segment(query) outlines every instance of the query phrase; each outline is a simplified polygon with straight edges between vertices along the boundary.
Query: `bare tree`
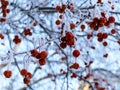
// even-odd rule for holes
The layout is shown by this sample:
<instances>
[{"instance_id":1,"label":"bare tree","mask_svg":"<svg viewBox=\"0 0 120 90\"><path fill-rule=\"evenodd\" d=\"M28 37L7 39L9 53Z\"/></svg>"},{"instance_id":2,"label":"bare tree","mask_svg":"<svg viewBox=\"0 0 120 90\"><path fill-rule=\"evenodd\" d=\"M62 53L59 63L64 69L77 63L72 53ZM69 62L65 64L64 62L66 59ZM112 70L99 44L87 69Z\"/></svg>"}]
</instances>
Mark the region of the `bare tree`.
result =
<instances>
[{"instance_id":1,"label":"bare tree","mask_svg":"<svg viewBox=\"0 0 120 90\"><path fill-rule=\"evenodd\" d=\"M0 51L1 49L0 56L1 61L0 64L1 76L0 80L4 82L1 83L0 89L9 90L119 90L120 76L119 69L120 71L120 60L119 62L120 48L120 13L119 0L1 0L0 32Z\"/></svg>"}]
</instances>

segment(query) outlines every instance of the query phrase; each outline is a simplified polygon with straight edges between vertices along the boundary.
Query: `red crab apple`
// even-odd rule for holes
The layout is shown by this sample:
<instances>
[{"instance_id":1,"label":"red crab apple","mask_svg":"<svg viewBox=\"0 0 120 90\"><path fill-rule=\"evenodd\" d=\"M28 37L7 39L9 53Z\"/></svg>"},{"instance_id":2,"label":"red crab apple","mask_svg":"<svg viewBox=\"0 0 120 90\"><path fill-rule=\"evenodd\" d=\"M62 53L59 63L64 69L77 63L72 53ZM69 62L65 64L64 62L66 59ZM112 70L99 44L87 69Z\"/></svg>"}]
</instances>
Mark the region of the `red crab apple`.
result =
<instances>
[{"instance_id":1,"label":"red crab apple","mask_svg":"<svg viewBox=\"0 0 120 90\"><path fill-rule=\"evenodd\" d=\"M22 69L20 72L21 75L23 76L27 75L27 70L26 69Z\"/></svg>"},{"instance_id":2,"label":"red crab apple","mask_svg":"<svg viewBox=\"0 0 120 90\"><path fill-rule=\"evenodd\" d=\"M6 70L5 72L4 70L4 75L6 78L10 78L12 75L12 71L10 70Z\"/></svg>"},{"instance_id":3,"label":"red crab apple","mask_svg":"<svg viewBox=\"0 0 120 90\"><path fill-rule=\"evenodd\" d=\"M80 51L78 50L74 50L73 52L73 56L76 57L78 57L80 55Z\"/></svg>"}]
</instances>

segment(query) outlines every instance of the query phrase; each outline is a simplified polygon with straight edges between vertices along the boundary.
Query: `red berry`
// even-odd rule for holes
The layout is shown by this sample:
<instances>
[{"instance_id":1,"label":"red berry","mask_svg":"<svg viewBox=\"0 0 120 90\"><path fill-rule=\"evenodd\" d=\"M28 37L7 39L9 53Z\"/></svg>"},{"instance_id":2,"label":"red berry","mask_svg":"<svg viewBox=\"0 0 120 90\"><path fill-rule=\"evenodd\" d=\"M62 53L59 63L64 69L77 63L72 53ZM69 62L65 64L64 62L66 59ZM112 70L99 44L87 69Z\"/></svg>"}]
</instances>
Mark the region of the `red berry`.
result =
<instances>
[{"instance_id":1,"label":"red berry","mask_svg":"<svg viewBox=\"0 0 120 90\"><path fill-rule=\"evenodd\" d=\"M39 53L39 51L36 57L38 59L44 58L43 59L47 58L48 54L46 51L42 51L42 52Z\"/></svg>"},{"instance_id":2,"label":"red berry","mask_svg":"<svg viewBox=\"0 0 120 90\"><path fill-rule=\"evenodd\" d=\"M103 41L103 38L98 38L98 41L101 42Z\"/></svg>"},{"instance_id":3,"label":"red berry","mask_svg":"<svg viewBox=\"0 0 120 90\"><path fill-rule=\"evenodd\" d=\"M5 5L8 6L9 4L9 2L7 1L5 1Z\"/></svg>"},{"instance_id":4,"label":"red berry","mask_svg":"<svg viewBox=\"0 0 120 90\"><path fill-rule=\"evenodd\" d=\"M107 46L107 42L105 42L107 41L103 42L103 46Z\"/></svg>"},{"instance_id":5,"label":"red berry","mask_svg":"<svg viewBox=\"0 0 120 90\"><path fill-rule=\"evenodd\" d=\"M80 67L78 63L74 63L74 64L69 67L71 68L78 69Z\"/></svg>"},{"instance_id":6,"label":"red berry","mask_svg":"<svg viewBox=\"0 0 120 90\"><path fill-rule=\"evenodd\" d=\"M77 74L76 73L72 73L71 79L72 78L76 78L77 76Z\"/></svg>"},{"instance_id":7,"label":"red berry","mask_svg":"<svg viewBox=\"0 0 120 90\"><path fill-rule=\"evenodd\" d=\"M60 43L60 47L64 49L64 47L65 49L67 45L65 44L67 43L62 43L64 42Z\"/></svg>"},{"instance_id":8,"label":"red berry","mask_svg":"<svg viewBox=\"0 0 120 90\"><path fill-rule=\"evenodd\" d=\"M106 18L102 17L100 19L100 23L105 23L106 22Z\"/></svg>"},{"instance_id":9,"label":"red berry","mask_svg":"<svg viewBox=\"0 0 120 90\"><path fill-rule=\"evenodd\" d=\"M93 28L96 32L99 28L99 27L98 25Z\"/></svg>"},{"instance_id":10,"label":"red berry","mask_svg":"<svg viewBox=\"0 0 120 90\"><path fill-rule=\"evenodd\" d=\"M61 7L60 6L56 6L56 11L60 12L59 11L61 10Z\"/></svg>"},{"instance_id":11,"label":"red berry","mask_svg":"<svg viewBox=\"0 0 120 90\"><path fill-rule=\"evenodd\" d=\"M77 26L73 23L70 24L70 29L73 29Z\"/></svg>"},{"instance_id":12,"label":"red berry","mask_svg":"<svg viewBox=\"0 0 120 90\"><path fill-rule=\"evenodd\" d=\"M39 64L41 65L45 65L46 64L46 60L44 59L39 59Z\"/></svg>"},{"instance_id":13,"label":"red berry","mask_svg":"<svg viewBox=\"0 0 120 90\"><path fill-rule=\"evenodd\" d=\"M94 19L93 17L93 22L96 23L98 23L99 20L96 16Z\"/></svg>"},{"instance_id":14,"label":"red berry","mask_svg":"<svg viewBox=\"0 0 120 90\"><path fill-rule=\"evenodd\" d=\"M56 25L60 25L61 21L60 20L56 20L55 24L56 22Z\"/></svg>"},{"instance_id":15,"label":"red berry","mask_svg":"<svg viewBox=\"0 0 120 90\"><path fill-rule=\"evenodd\" d=\"M31 25L36 26L37 26L37 24L39 23L35 22Z\"/></svg>"},{"instance_id":16,"label":"red berry","mask_svg":"<svg viewBox=\"0 0 120 90\"><path fill-rule=\"evenodd\" d=\"M80 51L78 50L74 50L73 52L73 56L76 57L78 57L80 55Z\"/></svg>"},{"instance_id":17,"label":"red berry","mask_svg":"<svg viewBox=\"0 0 120 90\"><path fill-rule=\"evenodd\" d=\"M97 3L102 3L102 0L98 0Z\"/></svg>"},{"instance_id":18,"label":"red berry","mask_svg":"<svg viewBox=\"0 0 120 90\"><path fill-rule=\"evenodd\" d=\"M30 32L30 29L26 29L26 27L23 32L23 33L26 37L27 35L31 36L32 34L32 32Z\"/></svg>"},{"instance_id":19,"label":"red berry","mask_svg":"<svg viewBox=\"0 0 120 90\"><path fill-rule=\"evenodd\" d=\"M108 19L108 20L110 23L114 23L115 22L115 18L112 16L111 15Z\"/></svg>"},{"instance_id":20,"label":"red berry","mask_svg":"<svg viewBox=\"0 0 120 90\"><path fill-rule=\"evenodd\" d=\"M67 45L71 46L74 45L74 39L69 39L71 40L67 40L66 44L67 42Z\"/></svg>"},{"instance_id":21,"label":"red berry","mask_svg":"<svg viewBox=\"0 0 120 90\"><path fill-rule=\"evenodd\" d=\"M63 16L61 15L59 17L61 20Z\"/></svg>"},{"instance_id":22,"label":"red berry","mask_svg":"<svg viewBox=\"0 0 120 90\"><path fill-rule=\"evenodd\" d=\"M61 41L66 42L66 37L62 37L61 40Z\"/></svg>"},{"instance_id":23,"label":"red berry","mask_svg":"<svg viewBox=\"0 0 120 90\"><path fill-rule=\"evenodd\" d=\"M98 38L102 38L102 34L103 35L100 31L97 35Z\"/></svg>"},{"instance_id":24,"label":"red berry","mask_svg":"<svg viewBox=\"0 0 120 90\"><path fill-rule=\"evenodd\" d=\"M115 34L116 32L115 28L114 30L113 28L111 31L112 34Z\"/></svg>"},{"instance_id":25,"label":"red berry","mask_svg":"<svg viewBox=\"0 0 120 90\"><path fill-rule=\"evenodd\" d=\"M22 41L21 40L18 36L19 35L15 35L14 40L13 38L13 42L16 44L18 44Z\"/></svg>"},{"instance_id":26,"label":"red berry","mask_svg":"<svg viewBox=\"0 0 120 90\"><path fill-rule=\"evenodd\" d=\"M93 75L89 73L84 77L86 79L90 77L91 76Z\"/></svg>"},{"instance_id":27,"label":"red berry","mask_svg":"<svg viewBox=\"0 0 120 90\"><path fill-rule=\"evenodd\" d=\"M23 81L25 84L29 84L30 83L30 79L25 77L23 80Z\"/></svg>"},{"instance_id":28,"label":"red berry","mask_svg":"<svg viewBox=\"0 0 120 90\"><path fill-rule=\"evenodd\" d=\"M32 78L32 74L29 72L27 72L26 77L30 79Z\"/></svg>"},{"instance_id":29,"label":"red berry","mask_svg":"<svg viewBox=\"0 0 120 90\"><path fill-rule=\"evenodd\" d=\"M82 24L81 27L82 31L83 30L85 29L85 25Z\"/></svg>"},{"instance_id":30,"label":"red berry","mask_svg":"<svg viewBox=\"0 0 120 90\"><path fill-rule=\"evenodd\" d=\"M108 34L107 33L103 33L103 36L101 36L105 39L108 38Z\"/></svg>"},{"instance_id":31,"label":"red berry","mask_svg":"<svg viewBox=\"0 0 120 90\"><path fill-rule=\"evenodd\" d=\"M87 35L87 39L90 39L92 36L92 34L90 33L88 34Z\"/></svg>"},{"instance_id":32,"label":"red berry","mask_svg":"<svg viewBox=\"0 0 120 90\"><path fill-rule=\"evenodd\" d=\"M4 75L6 78L10 78L12 75L12 71L8 70L6 70L5 72L4 70Z\"/></svg>"},{"instance_id":33,"label":"red berry","mask_svg":"<svg viewBox=\"0 0 120 90\"><path fill-rule=\"evenodd\" d=\"M6 12L9 13L10 13L10 9L6 9Z\"/></svg>"},{"instance_id":34,"label":"red berry","mask_svg":"<svg viewBox=\"0 0 120 90\"><path fill-rule=\"evenodd\" d=\"M23 76L27 75L27 70L26 69L22 69L20 72L21 75Z\"/></svg>"},{"instance_id":35,"label":"red berry","mask_svg":"<svg viewBox=\"0 0 120 90\"><path fill-rule=\"evenodd\" d=\"M0 33L0 38L3 39L4 39L4 37L2 33Z\"/></svg>"},{"instance_id":36,"label":"red berry","mask_svg":"<svg viewBox=\"0 0 120 90\"><path fill-rule=\"evenodd\" d=\"M110 23L108 20L105 24L105 26L109 27Z\"/></svg>"},{"instance_id":37,"label":"red berry","mask_svg":"<svg viewBox=\"0 0 120 90\"><path fill-rule=\"evenodd\" d=\"M41 59L41 56L39 52L38 53L36 56L37 59Z\"/></svg>"},{"instance_id":38,"label":"red berry","mask_svg":"<svg viewBox=\"0 0 120 90\"><path fill-rule=\"evenodd\" d=\"M74 38L74 34L73 36L72 32L67 32L66 35L66 39L69 40Z\"/></svg>"},{"instance_id":39,"label":"red berry","mask_svg":"<svg viewBox=\"0 0 120 90\"><path fill-rule=\"evenodd\" d=\"M95 24L97 24L93 22L89 22L89 25L91 29L94 29L95 28Z\"/></svg>"},{"instance_id":40,"label":"red berry","mask_svg":"<svg viewBox=\"0 0 120 90\"><path fill-rule=\"evenodd\" d=\"M64 4L62 6L63 11L64 10L65 10L67 6Z\"/></svg>"},{"instance_id":41,"label":"red berry","mask_svg":"<svg viewBox=\"0 0 120 90\"><path fill-rule=\"evenodd\" d=\"M44 59L47 58L48 54L46 51L42 51L41 53L40 51L40 57Z\"/></svg>"},{"instance_id":42,"label":"red berry","mask_svg":"<svg viewBox=\"0 0 120 90\"><path fill-rule=\"evenodd\" d=\"M40 53L35 49L34 49L30 51L31 55L31 56L35 57Z\"/></svg>"},{"instance_id":43,"label":"red berry","mask_svg":"<svg viewBox=\"0 0 120 90\"><path fill-rule=\"evenodd\" d=\"M64 13L65 10L61 8L59 12L60 13Z\"/></svg>"}]
</instances>

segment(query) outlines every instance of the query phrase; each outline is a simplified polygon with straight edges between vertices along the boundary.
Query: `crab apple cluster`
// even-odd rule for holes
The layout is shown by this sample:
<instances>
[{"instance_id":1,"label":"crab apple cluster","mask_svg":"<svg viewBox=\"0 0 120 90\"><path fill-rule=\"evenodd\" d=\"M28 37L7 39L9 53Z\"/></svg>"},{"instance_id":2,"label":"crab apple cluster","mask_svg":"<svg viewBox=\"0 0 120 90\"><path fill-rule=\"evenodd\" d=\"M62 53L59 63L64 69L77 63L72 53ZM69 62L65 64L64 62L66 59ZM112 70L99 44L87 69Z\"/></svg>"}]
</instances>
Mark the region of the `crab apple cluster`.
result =
<instances>
[{"instance_id":1,"label":"crab apple cluster","mask_svg":"<svg viewBox=\"0 0 120 90\"><path fill-rule=\"evenodd\" d=\"M71 78L76 78L77 76L77 74L73 72L71 76Z\"/></svg>"},{"instance_id":2,"label":"crab apple cluster","mask_svg":"<svg viewBox=\"0 0 120 90\"><path fill-rule=\"evenodd\" d=\"M85 75L84 79L85 79L89 80L92 76L94 83L93 82L94 86L93 86L95 90L107 90L105 86L102 86L101 82L102 84L102 82L106 84L107 85L109 85L107 81L106 83L106 80L102 78L97 78L91 73L89 73Z\"/></svg>"},{"instance_id":3,"label":"crab apple cluster","mask_svg":"<svg viewBox=\"0 0 120 90\"><path fill-rule=\"evenodd\" d=\"M74 10L74 7L72 3L67 5L65 4L60 5L62 6L57 5L56 7L56 11L60 13L64 13L66 8L72 11Z\"/></svg>"},{"instance_id":4,"label":"crab apple cluster","mask_svg":"<svg viewBox=\"0 0 120 90\"><path fill-rule=\"evenodd\" d=\"M31 33L29 28L25 28L23 32L23 33L26 37L27 35L31 36L32 35L32 31Z\"/></svg>"},{"instance_id":5,"label":"crab apple cluster","mask_svg":"<svg viewBox=\"0 0 120 90\"><path fill-rule=\"evenodd\" d=\"M29 52L31 52L31 56L32 56L38 59L39 61L40 66L41 65L45 65L46 63L46 59L48 55L49 54L45 51L38 52L36 49L34 49Z\"/></svg>"},{"instance_id":6,"label":"crab apple cluster","mask_svg":"<svg viewBox=\"0 0 120 90\"><path fill-rule=\"evenodd\" d=\"M10 70L6 70L4 71L4 75L6 78L10 78L12 75L12 71Z\"/></svg>"},{"instance_id":7,"label":"crab apple cluster","mask_svg":"<svg viewBox=\"0 0 120 90\"><path fill-rule=\"evenodd\" d=\"M67 6L64 4L60 5L62 6L57 5L56 7L56 11L60 13L63 13L65 10Z\"/></svg>"},{"instance_id":8,"label":"crab apple cluster","mask_svg":"<svg viewBox=\"0 0 120 90\"><path fill-rule=\"evenodd\" d=\"M15 35L14 40L13 38L13 42L16 44L18 44L22 41L21 40L18 35Z\"/></svg>"},{"instance_id":9,"label":"crab apple cluster","mask_svg":"<svg viewBox=\"0 0 120 90\"><path fill-rule=\"evenodd\" d=\"M68 9L72 11L74 10L74 8L73 4L68 5L67 3L67 5L65 4L60 5L62 6L58 5L55 7L56 11L60 13L59 17L60 18L55 21L56 26L57 25L60 25L61 24L61 20L58 20L61 19L63 18L63 13L64 13L66 9ZM71 23L70 26L71 29L74 29L75 28L75 24Z\"/></svg>"},{"instance_id":10,"label":"crab apple cluster","mask_svg":"<svg viewBox=\"0 0 120 90\"><path fill-rule=\"evenodd\" d=\"M90 67L93 62L91 59L87 65L86 64L86 69L88 69L88 71L83 77L85 80L91 80L91 77L93 82L94 82L93 85L94 83L93 88L96 90L107 90L105 86L102 86L104 85L100 83L104 83L106 85L111 85L103 78L97 78L96 75L95 75L91 72L89 71L90 69Z\"/></svg>"},{"instance_id":11,"label":"crab apple cluster","mask_svg":"<svg viewBox=\"0 0 120 90\"><path fill-rule=\"evenodd\" d=\"M70 68L78 69L80 67L78 63L76 62L69 67Z\"/></svg>"},{"instance_id":12,"label":"crab apple cluster","mask_svg":"<svg viewBox=\"0 0 120 90\"><path fill-rule=\"evenodd\" d=\"M69 3L71 4L68 4L67 8L71 11L74 11L74 7L73 3Z\"/></svg>"},{"instance_id":13,"label":"crab apple cluster","mask_svg":"<svg viewBox=\"0 0 120 90\"><path fill-rule=\"evenodd\" d=\"M45 65L46 63L46 59L48 55L49 54L45 51L42 51L41 53L40 51L39 58L40 56L39 61L40 66L41 65Z\"/></svg>"},{"instance_id":14,"label":"crab apple cluster","mask_svg":"<svg viewBox=\"0 0 120 90\"><path fill-rule=\"evenodd\" d=\"M6 17L7 13L11 12L10 11L10 9L7 9L7 7L9 4L10 3L6 0L1 0L1 5L3 16L4 17Z\"/></svg>"},{"instance_id":15,"label":"crab apple cluster","mask_svg":"<svg viewBox=\"0 0 120 90\"><path fill-rule=\"evenodd\" d=\"M20 72L20 74L25 78L23 80L24 84L29 84L30 82L31 77L32 79L32 74L25 69L22 69Z\"/></svg>"},{"instance_id":16,"label":"crab apple cluster","mask_svg":"<svg viewBox=\"0 0 120 90\"><path fill-rule=\"evenodd\" d=\"M111 24L115 22L115 18L113 16L109 16L107 20L107 17L106 17L104 12L101 12L101 17L100 18L96 17L93 18L92 22L90 22L88 23L90 28L96 31L100 28L104 26L109 27L110 25Z\"/></svg>"},{"instance_id":17,"label":"crab apple cluster","mask_svg":"<svg viewBox=\"0 0 120 90\"><path fill-rule=\"evenodd\" d=\"M73 46L75 42L74 43L75 39L74 41L75 38L72 32L66 32L66 35L63 37L61 39L60 47L64 49L65 47L66 49L67 45L69 46Z\"/></svg>"},{"instance_id":18,"label":"crab apple cluster","mask_svg":"<svg viewBox=\"0 0 120 90\"><path fill-rule=\"evenodd\" d=\"M104 41L103 40L103 39L107 39L108 37L108 33L104 33L100 32L97 34L98 40L100 42Z\"/></svg>"}]
</instances>

